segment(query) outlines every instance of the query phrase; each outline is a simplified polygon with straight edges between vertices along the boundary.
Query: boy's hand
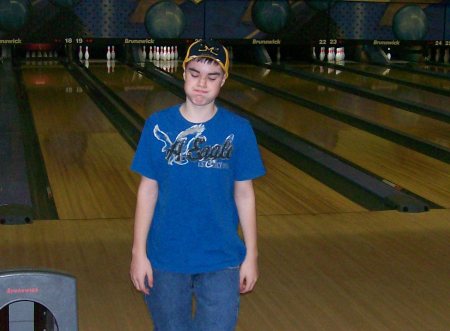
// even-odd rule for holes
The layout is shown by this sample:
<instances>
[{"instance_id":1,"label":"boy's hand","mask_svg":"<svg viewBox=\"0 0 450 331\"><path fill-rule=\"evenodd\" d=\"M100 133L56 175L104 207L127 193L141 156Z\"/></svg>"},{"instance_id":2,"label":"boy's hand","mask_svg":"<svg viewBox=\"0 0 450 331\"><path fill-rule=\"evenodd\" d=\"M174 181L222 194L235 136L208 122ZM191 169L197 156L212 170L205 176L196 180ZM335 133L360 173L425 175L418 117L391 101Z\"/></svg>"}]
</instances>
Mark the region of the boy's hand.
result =
<instances>
[{"instance_id":1,"label":"boy's hand","mask_svg":"<svg viewBox=\"0 0 450 331\"><path fill-rule=\"evenodd\" d=\"M258 267L257 258L246 257L240 268L240 293L243 294L252 291L257 281L258 277Z\"/></svg>"},{"instance_id":2,"label":"boy's hand","mask_svg":"<svg viewBox=\"0 0 450 331\"><path fill-rule=\"evenodd\" d=\"M148 295L150 292L150 290L153 286L153 274L152 267L150 262L146 256L133 256L130 269L130 276L135 288L140 291Z\"/></svg>"}]
</instances>

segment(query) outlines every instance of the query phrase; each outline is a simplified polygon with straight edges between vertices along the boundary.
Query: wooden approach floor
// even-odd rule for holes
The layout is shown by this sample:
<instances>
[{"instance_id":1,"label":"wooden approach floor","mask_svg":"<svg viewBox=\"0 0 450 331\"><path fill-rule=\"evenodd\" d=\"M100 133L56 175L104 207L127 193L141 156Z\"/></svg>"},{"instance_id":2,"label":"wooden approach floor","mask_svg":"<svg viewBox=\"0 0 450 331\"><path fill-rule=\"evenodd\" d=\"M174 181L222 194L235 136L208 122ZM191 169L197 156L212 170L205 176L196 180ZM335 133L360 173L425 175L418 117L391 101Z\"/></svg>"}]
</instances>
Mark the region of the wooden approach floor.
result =
<instances>
[{"instance_id":1,"label":"wooden approach floor","mask_svg":"<svg viewBox=\"0 0 450 331\"><path fill-rule=\"evenodd\" d=\"M260 279L253 293L243 296L238 331L282 331L395 330L442 331L450 329L450 210L434 210L426 213L408 214L394 211L342 213L336 214L259 216ZM0 269L28 267L54 269L70 273L78 279L78 310L80 331L153 330L141 296L133 288L128 276L132 230L132 219L110 219L106 220L54 221L36 221L30 225L1 227L0 236L1 248Z\"/></svg>"}]
</instances>

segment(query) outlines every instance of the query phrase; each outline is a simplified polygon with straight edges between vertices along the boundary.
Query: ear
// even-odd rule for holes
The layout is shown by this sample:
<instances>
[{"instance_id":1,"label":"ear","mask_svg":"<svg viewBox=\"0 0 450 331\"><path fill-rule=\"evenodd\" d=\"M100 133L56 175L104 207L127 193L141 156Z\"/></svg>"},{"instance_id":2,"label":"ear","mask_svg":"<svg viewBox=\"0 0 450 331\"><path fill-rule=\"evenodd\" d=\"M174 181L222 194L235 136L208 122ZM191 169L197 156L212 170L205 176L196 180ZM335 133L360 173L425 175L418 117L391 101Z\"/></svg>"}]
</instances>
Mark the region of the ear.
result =
<instances>
[{"instance_id":1,"label":"ear","mask_svg":"<svg viewBox=\"0 0 450 331\"><path fill-rule=\"evenodd\" d=\"M224 75L221 82L221 87L223 87L223 84L224 86L226 80L226 76Z\"/></svg>"},{"instance_id":2,"label":"ear","mask_svg":"<svg viewBox=\"0 0 450 331\"><path fill-rule=\"evenodd\" d=\"M183 71L183 80L186 80L186 71Z\"/></svg>"}]
</instances>

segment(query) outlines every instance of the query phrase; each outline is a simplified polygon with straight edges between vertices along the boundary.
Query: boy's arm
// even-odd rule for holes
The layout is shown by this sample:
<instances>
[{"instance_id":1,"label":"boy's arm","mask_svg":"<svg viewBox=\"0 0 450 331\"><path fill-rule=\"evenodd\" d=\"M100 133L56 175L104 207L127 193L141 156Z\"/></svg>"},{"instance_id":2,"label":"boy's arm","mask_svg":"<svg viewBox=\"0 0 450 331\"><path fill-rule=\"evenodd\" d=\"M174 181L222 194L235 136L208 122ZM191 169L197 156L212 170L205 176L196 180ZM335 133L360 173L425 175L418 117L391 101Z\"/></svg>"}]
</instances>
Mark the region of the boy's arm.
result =
<instances>
[{"instance_id":1,"label":"boy's arm","mask_svg":"<svg viewBox=\"0 0 450 331\"><path fill-rule=\"evenodd\" d=\"M256 212L255 199L252 180L248 180L244 181L236 181L234 188L234 196L235 200L246 247L246 256L244 261L241 266L240 275L240 287L241 293L250 292L255 286L258 276L258 265L257 261L258 257L257 238Z\"/></svg>"},{"instance_id":2,"label":"boy's arm","mask_svg":"<svg viewBox=\"0 0 450 331\"><path fill-rule=\"evenodd\" d=\"M145 279L147 278L148 286L153 287L153 277L151 265L146 253L146 243L148 234L152 220L158 194L158 182L152 179L144 177L142 176L137 195L137 201L134 226L134 234L132 252L132 260L130 270L130 275L133 283L137 290L141 291L147 294L149 293L148 287L146 286Z\"/></svg>"}]
</instances>

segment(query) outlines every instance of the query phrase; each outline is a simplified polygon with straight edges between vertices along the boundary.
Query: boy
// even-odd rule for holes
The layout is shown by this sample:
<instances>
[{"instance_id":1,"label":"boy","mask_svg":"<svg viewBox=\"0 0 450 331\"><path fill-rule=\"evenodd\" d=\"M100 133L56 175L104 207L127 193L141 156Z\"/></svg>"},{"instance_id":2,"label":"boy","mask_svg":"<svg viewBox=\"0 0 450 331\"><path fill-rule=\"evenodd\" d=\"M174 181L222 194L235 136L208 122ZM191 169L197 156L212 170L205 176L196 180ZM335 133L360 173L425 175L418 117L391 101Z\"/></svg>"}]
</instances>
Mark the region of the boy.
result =
<instances>
[{"instance_id":1,"label":"boy","mask_svg":"<svg viewBox=\"0 0 450 331\"><path fill-rule=\"evenodd\" d=\"M239 307L239 294L252 291L258 277L255 198L251 180L265 173L254 134L248 121L215 104L215 100L228 75L229 60L226 48L212 40L199 40L190 45L183 63L186 99L184 103L152 114L147 120L131 168L142 175L138 192L130 273L134 286L145 294L145 299L157 331L229 331L235 329ZM237 231L239 221L243 232L245 246ZM192 312L192 296L195 296L195 317Z\"/></svg>"}]
</instances>

